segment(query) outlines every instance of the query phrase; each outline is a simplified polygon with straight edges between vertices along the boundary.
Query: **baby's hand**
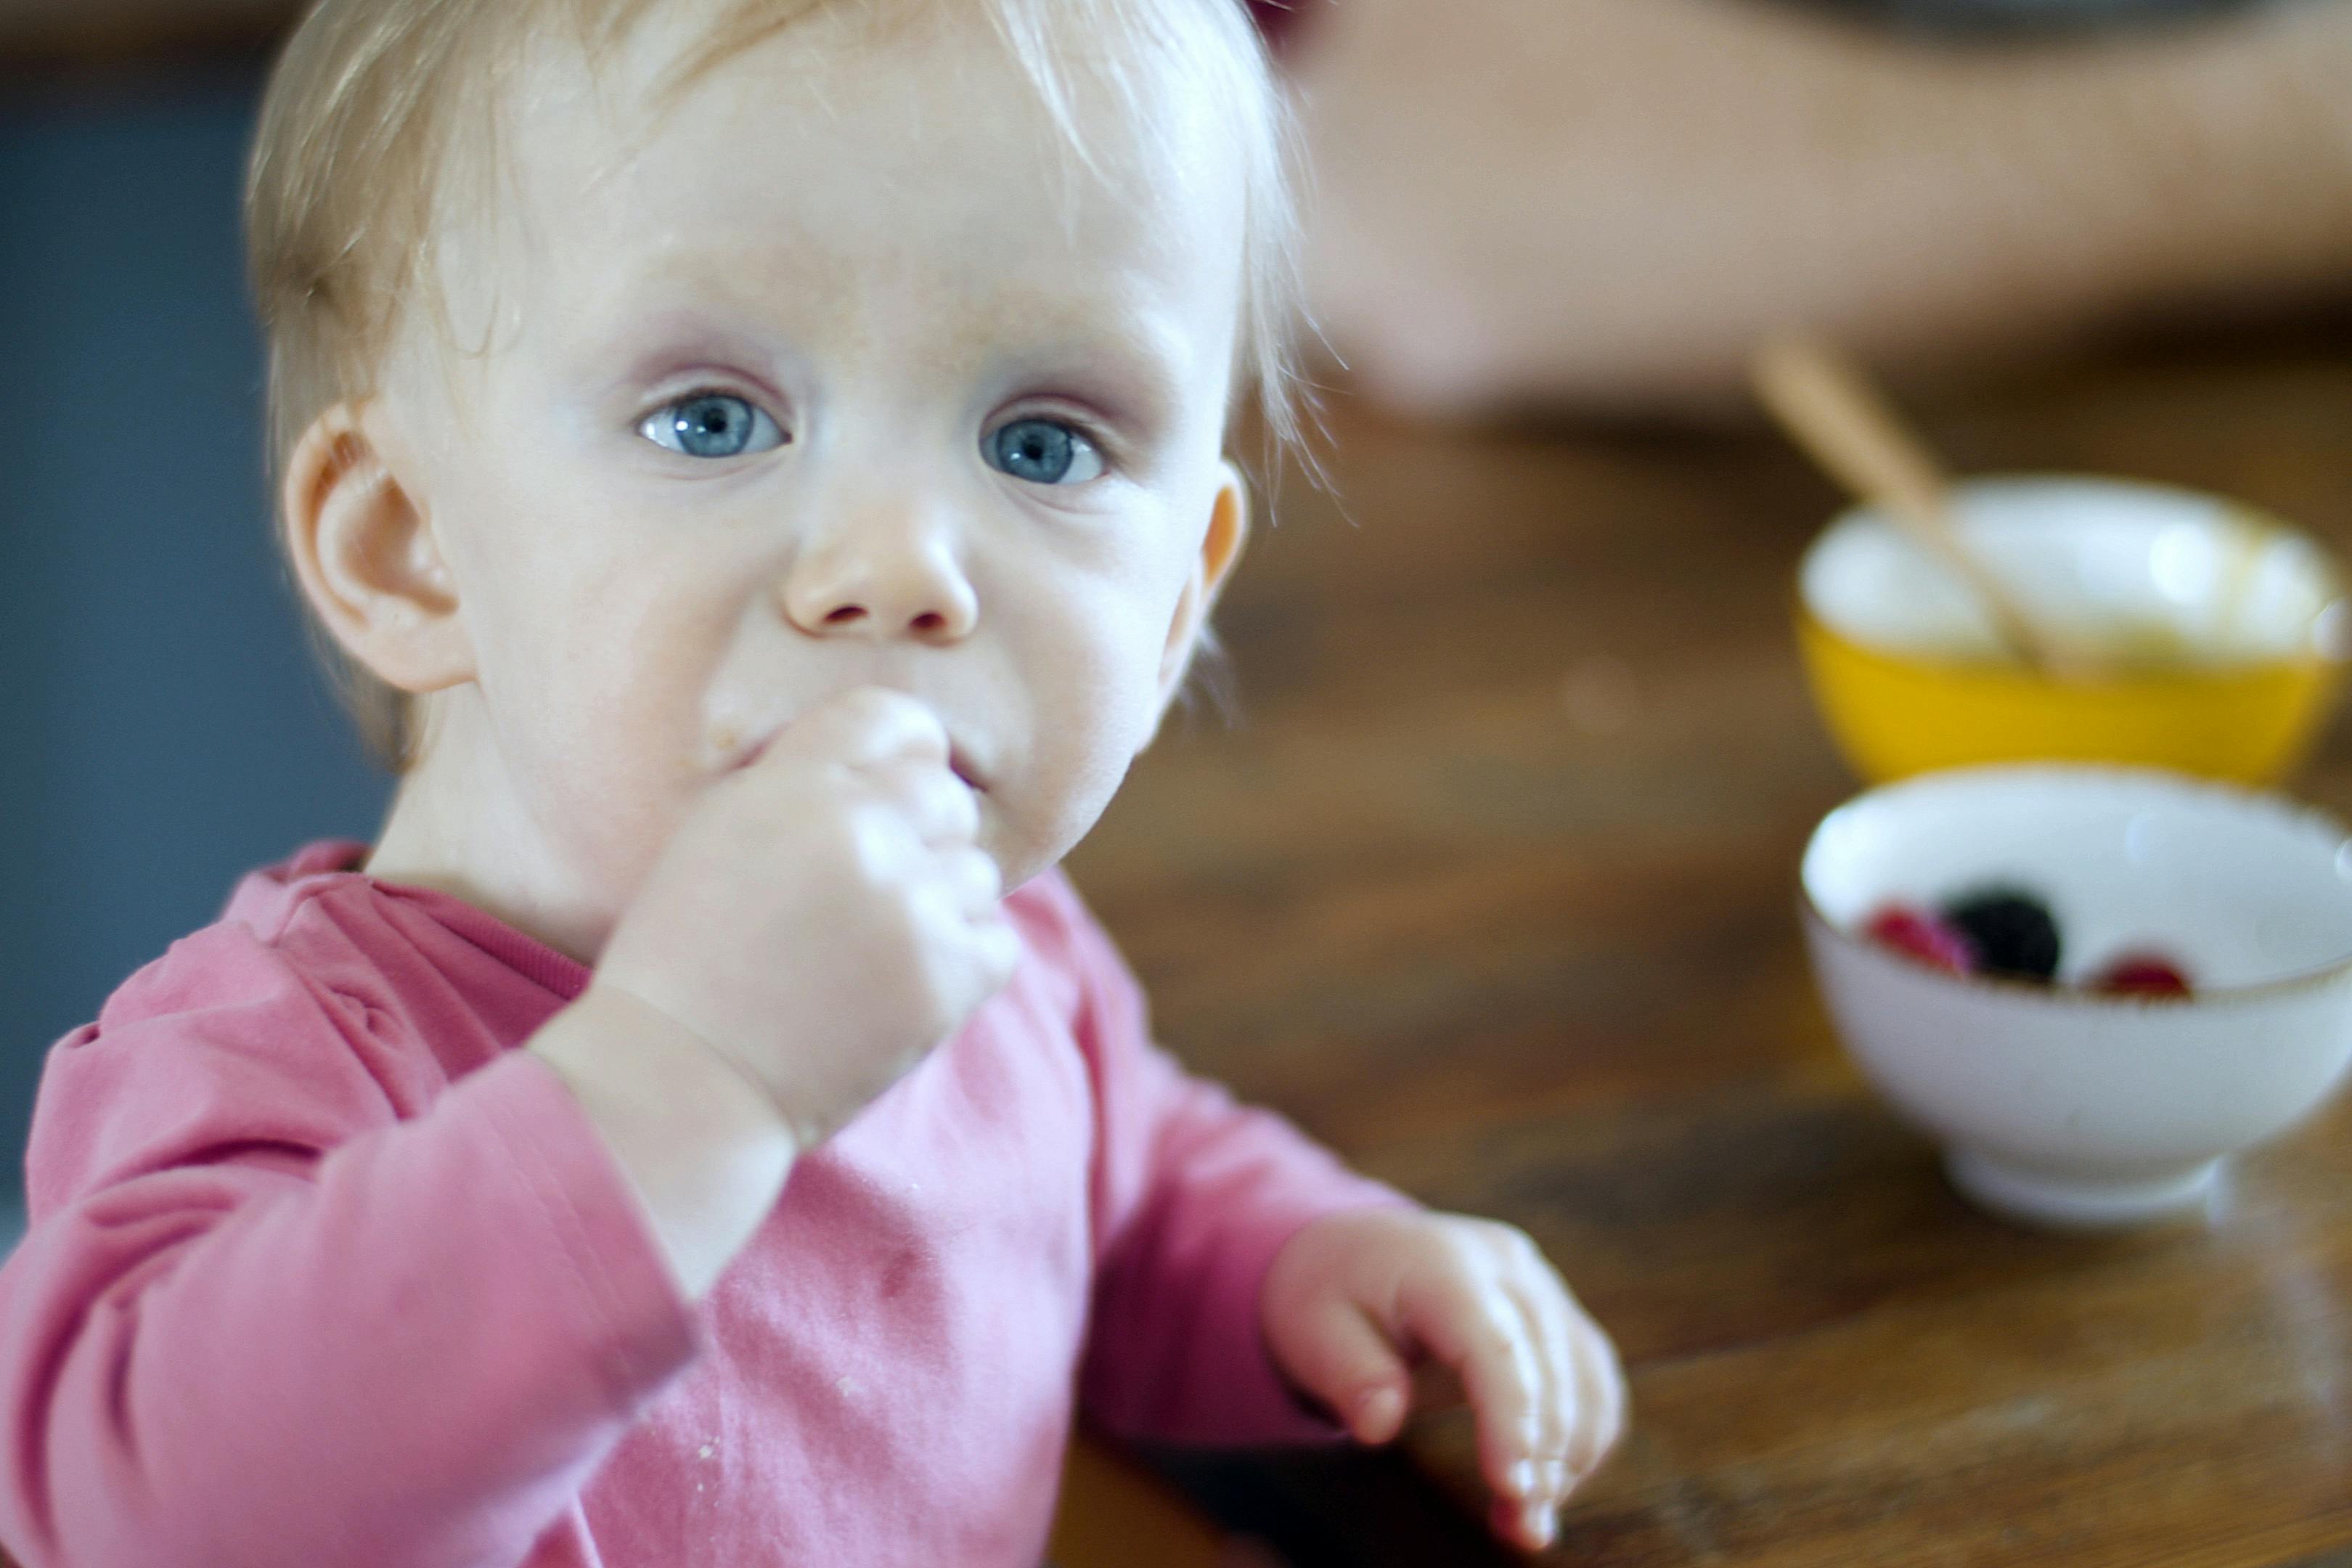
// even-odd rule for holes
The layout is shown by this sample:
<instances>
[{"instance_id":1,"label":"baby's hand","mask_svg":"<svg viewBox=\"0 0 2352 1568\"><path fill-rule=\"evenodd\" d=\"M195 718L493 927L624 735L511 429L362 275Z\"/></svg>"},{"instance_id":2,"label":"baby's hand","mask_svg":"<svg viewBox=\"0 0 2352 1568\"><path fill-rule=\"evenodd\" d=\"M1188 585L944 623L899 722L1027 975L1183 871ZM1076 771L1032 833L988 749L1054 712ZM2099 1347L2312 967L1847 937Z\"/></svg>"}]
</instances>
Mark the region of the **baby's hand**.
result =
<instances>
[{"instance_id":1,"label":"baby's hand","mask_svg":"<svg viewBox=\"0 0 2352 1568\"><path fill-rule=\"evenodd\" d=\"M999 869L974 841L980 816L972 791L951 772L949 738L936 715L905 693L865 688L801 716L751 764L710 785L682 822L617 924L598 965L596 985L618 988L662 1012L724 1056L766 1092L803 1148L831 1134L921 1059L1009 978L1021 949L1000 904Z\"/></svg>"},{"instance_id":2,"label":"baby's hand","mask_svg":"<svg viewBox=\"0 0 2352 1568\"><path fill-rule=\"evenodd\" d=\"M1497 1496L1491 1518L1498 1533L1534 1551L1549 1545L1557 1529L1557 1508L1612 1449L1622 1429L1627 1397L1614 1349L1528 1237L1514 1226L1474 1217L1392 1209L1362 1209L1328 1215L1307 1225L1277 1253L1261 1300L1261 1325L1276 1364L1293 1382L1328 1406L1362 1443L1381 1444L1397 1436L1412 1405L1413 1365L1432 1358L1457 1377L1475 1410L1482 1469Z\"/></svg>"}]
</instances>

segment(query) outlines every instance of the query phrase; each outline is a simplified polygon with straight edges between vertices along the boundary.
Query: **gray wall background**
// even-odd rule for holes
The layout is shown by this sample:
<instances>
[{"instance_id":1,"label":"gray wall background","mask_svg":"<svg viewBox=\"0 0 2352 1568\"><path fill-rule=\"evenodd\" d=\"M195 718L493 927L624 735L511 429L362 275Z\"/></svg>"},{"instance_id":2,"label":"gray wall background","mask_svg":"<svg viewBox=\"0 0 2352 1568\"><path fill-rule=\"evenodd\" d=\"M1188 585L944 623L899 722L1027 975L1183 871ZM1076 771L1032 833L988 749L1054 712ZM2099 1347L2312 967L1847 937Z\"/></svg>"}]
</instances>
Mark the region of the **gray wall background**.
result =
<instances>
[{"instance_id":1,"label":"gray wall background","mask_svg":"<svg viewBox=\"0 0 2352 1568\"><path fill-rule=\"evenodd\" d=\"M236 61L42 83L0 79L0 1247L12 1241L35 1089L48 1046L95 1013L111 989L181 936L214 920L237 876L320 836L374 837L391 783L370 766L312 668L269 542L259 349L241 279L237 207L240 170L263 64Z\"/></svg>"}]
</instances>

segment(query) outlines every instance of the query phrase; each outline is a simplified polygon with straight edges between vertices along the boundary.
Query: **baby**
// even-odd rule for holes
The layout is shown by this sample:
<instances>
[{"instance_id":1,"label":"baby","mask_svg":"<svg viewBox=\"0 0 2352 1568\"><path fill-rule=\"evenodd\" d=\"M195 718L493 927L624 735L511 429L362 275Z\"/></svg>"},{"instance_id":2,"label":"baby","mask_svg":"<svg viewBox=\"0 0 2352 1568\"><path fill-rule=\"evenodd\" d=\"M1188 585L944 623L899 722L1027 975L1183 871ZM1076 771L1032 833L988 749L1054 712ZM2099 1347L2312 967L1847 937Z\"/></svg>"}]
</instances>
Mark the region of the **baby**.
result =
<instances>
[{"instance_id":1,"label":"baby","mask_svg":"<svg viewBox=\"0 0 2352 1568\"><path fill-rule=\"evenodd\" d=\"M403 780L378 843L319 842L239 883L219 922L173 944L49 1053L27 1159L31 1231L0 1276L0 1388L11 1437L0 1537L26 1567L1036 1564L1076 1406L1113 1432L1179 1441L1390 1440L1421 1389L1455 1379L1474 1406L1497 1531L1531 1548L1620 1433L1624 1393L1612 1346L1521 1232L1423 1209L1176 1065L1149 1040L1141 995L1056 865L1095 822L1179 689L1248 528L1228 413L1252 392L1288 428L1290 253L1281 102L1238 0L322 0L291 40L265 104L248 197L257 286L270 343L281 542L347 700Z\"/></svg>"}]
</instances>

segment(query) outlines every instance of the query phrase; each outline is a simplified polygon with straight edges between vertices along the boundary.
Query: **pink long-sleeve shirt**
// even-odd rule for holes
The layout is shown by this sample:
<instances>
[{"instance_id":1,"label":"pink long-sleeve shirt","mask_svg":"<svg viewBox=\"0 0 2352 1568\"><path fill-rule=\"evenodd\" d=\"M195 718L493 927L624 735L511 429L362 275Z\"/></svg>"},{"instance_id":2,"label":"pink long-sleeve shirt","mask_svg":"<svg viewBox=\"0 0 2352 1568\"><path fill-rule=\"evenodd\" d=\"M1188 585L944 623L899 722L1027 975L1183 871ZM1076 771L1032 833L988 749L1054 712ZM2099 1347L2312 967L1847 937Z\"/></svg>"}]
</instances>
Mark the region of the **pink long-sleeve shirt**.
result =
<instances>
[{"instance_id":1,"label":"pink long-sleeve shirt","mask_svg":"<svg viewBox=\"0 0 2352 1568\"><path fill-rule=\"evenodd\" d=\"M1150 1041L1139 987L1059 871L1038 877L1006 900L1026 951L1013 980L962 1031L793 1168L780 1202L701 1304L679 1293L630 1181L555 1074L520 1044L586 986L591 971L455 897L360 875L365 845L329 839L241 880L218 922L174 943L49 1052L27 1149L28 1234L0 1273L0 1411L8 1436L0 1538L27 1568L654 1568L1036 1565L1045 1547L1075 1402L1111 1431L1177 1441L1307 1441L1338 1436L1283 1383L1256 1328L1258 1289L1277 1248L1310 1217L1406 1198L1343 1167L1281 1119L1185 1074Z\"/></svg>"}]
</instances>

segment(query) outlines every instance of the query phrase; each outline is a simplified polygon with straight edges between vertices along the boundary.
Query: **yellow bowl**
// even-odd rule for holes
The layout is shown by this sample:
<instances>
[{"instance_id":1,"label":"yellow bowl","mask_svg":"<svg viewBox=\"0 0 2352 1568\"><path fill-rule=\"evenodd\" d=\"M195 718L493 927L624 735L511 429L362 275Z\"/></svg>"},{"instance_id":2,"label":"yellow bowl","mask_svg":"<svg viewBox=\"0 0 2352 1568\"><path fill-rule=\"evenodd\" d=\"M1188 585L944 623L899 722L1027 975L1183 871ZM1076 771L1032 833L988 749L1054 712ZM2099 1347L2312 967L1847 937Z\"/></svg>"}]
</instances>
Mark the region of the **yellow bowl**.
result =
<instances>
[{"instance_id":1,"label":"yellow bowl","mask_svg":"<svg viewBox=\"0 0 2352 1568\"><path fill-rule=\"evenodd\" d=\"M1854 508L1832 521L1808 551L1799 574L1796 616L1800 644L1816 702L1849 764L1873 784L1960 765L2047 759L2136 763L2254 784L2276 779L2301 760L2331 708L2344 670L2347 614L2335 563L2309 536L2238 503L2168 487L2091 478L2017 477L1973 480L1955 489L1957 522L1971 551L2011 588L2035 624L2070 647L2095 673L2061 678L2031 670L2003 657L1989 620L1969 593L1870 508Z\"/></svg>"}]
</instances>

